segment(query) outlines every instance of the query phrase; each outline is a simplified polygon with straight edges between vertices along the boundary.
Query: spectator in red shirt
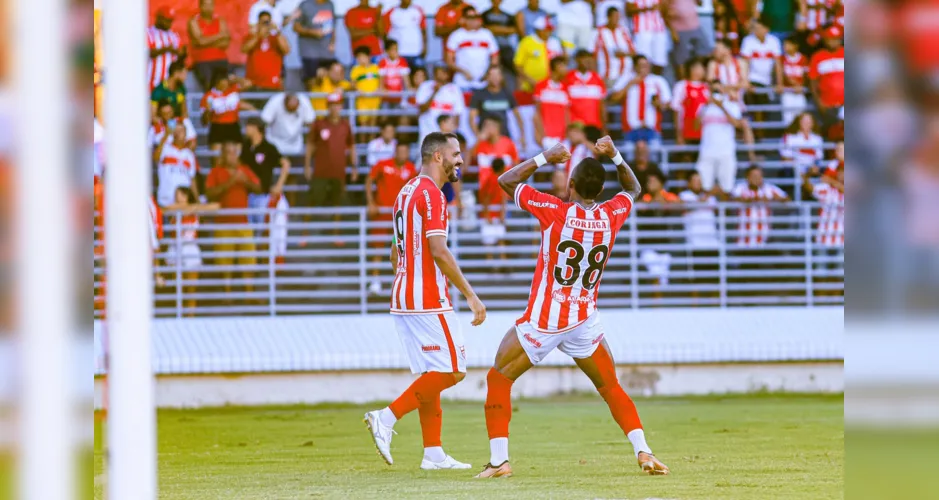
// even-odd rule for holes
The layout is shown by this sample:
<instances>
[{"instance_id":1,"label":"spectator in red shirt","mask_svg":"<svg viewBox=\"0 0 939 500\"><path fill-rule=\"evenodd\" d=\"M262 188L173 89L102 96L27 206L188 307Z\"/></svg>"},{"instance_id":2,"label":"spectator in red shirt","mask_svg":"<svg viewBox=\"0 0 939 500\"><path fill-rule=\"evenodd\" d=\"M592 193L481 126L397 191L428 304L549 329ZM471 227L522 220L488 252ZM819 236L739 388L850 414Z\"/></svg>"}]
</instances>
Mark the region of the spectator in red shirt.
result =
<instances>
[{"instance_id":1,"label":"spectator in red shirt","mask_svg":"<svg viewBox=\"0 0 939 500\"><path fill-rule=\"evenodd\" d=\"M212 83L212 77L216 71L223 71L227 74L229 70L228 60L226 52L231 40L230 34L226 21L214 13L214 0L199 0L199 14L193 17L188 24L188 31L192 48L191 52L192 66L193 71L203 90L208 90Z\"/></svg>"},{"instance_id":2,"label":"spectator in red shirt","mask_svg":"<svg viewBox=\"0 0 939 500\"><path fill-rule=\"evenodd\" d=\"M676 126L676 143L680 145L699 145L701 138L701 130L695 127L695 121L699 109L707 103L709 96L709 87L705 80L706 70L703 59L694 58L688 62L684 71L688 79L677 82L674 88L671 106L674 113L674 122Z\"/></svg>"},{"instance_id":3,"label":"spectator in red shirt","mask_svg":"<svg viewBox=\"0 0 939 500\"><path fill-rule=\"evenodd\" d=\"M348 10L345 16L345 23L350 37L352 54L359 47L368 47L371 58L381 55L381 47L379 38L381 13L379 8L370 6L369 0L360 0L359 5Z\"/></svg>"},{"instance_id":4,"label":"spectator in red shirt","mask_svg":"<svg viewBox=\"0 0 939 500\"><path fill-rule=\"evenodd\" d=\"M206 194L209 200L218 202L222 209L248 210L249 206L249 193L257 194L261 192L261 182L251 169L239 162L239 143L231 141L225 141L219 163L211 170L206 180ZM236 259L232 254L237 253L237 265L247 267L242 272L243 278L250 283L252 275L249 267L258 264L255 256L256 248L253 231L248 226L248 217L244 213L235 215L220 215L216 217L216 222L226 227L216 231L216 237L222 241L216 245L215 251L222 254L215 259L215 263L222 267L225 280L225 293L231 294L231 281L233 265ZM244 287L249 293L254 288L248 284Z\"/></svg>"},{"instance_id":5,"label":"spectator in red shirt","mask_svg":"<svg viewBox=\"0 0 939 500\"><path fill-rule=\"evenodd\" d=\"M410 144L403 142L397 144L393 158L382 160L373 165L368 176L365 181L365 189L368 213L370 221L382 223L377 227L372 227L369 231L370 236L377 237L370 242L370 246L378 248L387 248L392 234L392 228L390 223L393 219L392 209L399 193L406 183L417 174L415 166L410 160ZM373 279L369 286L370 294L377 294L381 292L381 284L378 278L379 264L385 258L376 254L372 260L376 263L372 272Z\"/></svg>"},{"instance_id":6,"label":"spectator in red shirt","mask_svg":"<svg viewBox=\"0 0 939 500\"><path fill-rule=\"evenodd\" d=\"M345 192L346 166L352 166L350 179L355 182L359 179L356 167L356 158L351 127L348 121L340 116L342 108L342 94L335 93L328 96L328 116L317 119L312 125L307 139L304 166L304 176L309 182L310 201L313 207L341 206Z\"/></svg>"},{"instance_id":7,"label":"spectator in red shirt","mask_svg":"<svg viewBox=\"0 0 939 500\"><path fill-rule=\"evenodd\" d=\"M480 206L480 230L482 244L488 247L498 245L502 254L500 259L505 260L503 247L505 234L506 197L498 182L498 177L504 172L506 164L503 158L497 158L492 161L491 168L493 175L488 176L485 180L481 179L476 201ZM491 251L487 251L487 259L491 260L493 256Z\"/></svg>"},{"instance_id":8,"label":"spectator in red shirt","mask_svg":"<svg viewBox=\"0 0 939 500\"><path fill-rule=\"evenodd\" d=\"M202 121L209 124L208 143L211 150L220 151L223 142L230 142L241 143L242 137L239 116L240 110L256 110L254 106L241 100L238 86L233 83L226 71L219 69L213 76L213 84L211 90L204 95L201 104L203 110Z\"/></svg>"},{"instance_id":9,"label":"spectator in red shirt","mask_svg":"<svg viewBox=\"0 0 939 500\"><path fill-rule=\"evenodd\" d=\"M812 57L810 62L809 75L811 91L825 127L829 127L837 122L840 109L844 104L844 51L841 38L842 34L841 29L835 25L825 30L824 48L819 49Z\"/></svg>"},{"instance_id":10,"label":"spectator in red shirt","mask_svg":"<svg viewBox=\"0 0 939 500\"><path fill-rule=\"evenodd\" d=\"M289 42L282 32L281 33L273 23L271 14L267 11L262 11L258 17L258 23L251 28L242 46L242 52L247 54L246 69L246 78L255 88L263 90L281 90L283 86L282 74L283 70L283 58L290 50Z\"/></svg>"},{"instance_id":11,"label":"spectator in red shirt","mask_svg":"<svg viewBox=\"0 0 939 500\"><path fill-rule=\"evenodd\" d=\"M592 70L594 63L594 57L589 51L581 49L575 54L576 70L567 74L564 81L570 97L570 118L572 122L580 122L585 126L594 126L604 131L605 127L606 110L605 99L607 88L599 74Z\"/></svg>"},{"instance_id":12,"label":"spectator in red shirt","mask_svg":"<svg viewBox=\"0 0 939 500\"><path fill-rule=\"evenodd\" d=\"M397 41L389 38L385 40L385 54L379 59L378 64L380 78L382 87L388 92L401 92L408 91L412 89L410 78L411 71L408 62L402 57L399 54ZM382 100L386 108L398 105L402 99L401 97L386 97ZM403 125L403 115L398 123Z\"/></svg>"},{"instance_id":13,"label":"spectator in red shirt","mask_svg":"<svg viewBox=\"0 0 939 500\"><path fill-rule=\"evenodd\" d=\"M449 35L457 29L461 27L461 23L464 9L468 4L464 3L463 0L451 0L447 3L440 6L435 16L435 27L434 32L437 37L441 38L442 44L442 51L445 52Z\"/></svg>"},{"instance_id":14,"label":"spectator in red shirt","mask_svg":"<svg viewBox=\"0 0 939 500\"><path fill-rule=\"evenodd\" d=\"M514 143L510 138L502 134L502 123L498 117L490 115L483 119L480 127L480 131L473 155L479 168L479 180L480 184L487 181L489 176L493 176L492 165L495 159L502 159L504 165L516 165L519 161L519 156Z\"/></svg>"},{"instance_id":15,"label":"spectator in red shirt","mask_svg":"<svg viewBox=\"0 0 939 500\"><path fill-rule=\"evenodd\" d=\"M550 60L550 76L535 86L533 96L536 107L534 118L536 140L546 150L563 140L566 134L566 128L570 120L570 97L563 82L567 72L567 59L561 55Z\"/></svg>"}]
</instances>

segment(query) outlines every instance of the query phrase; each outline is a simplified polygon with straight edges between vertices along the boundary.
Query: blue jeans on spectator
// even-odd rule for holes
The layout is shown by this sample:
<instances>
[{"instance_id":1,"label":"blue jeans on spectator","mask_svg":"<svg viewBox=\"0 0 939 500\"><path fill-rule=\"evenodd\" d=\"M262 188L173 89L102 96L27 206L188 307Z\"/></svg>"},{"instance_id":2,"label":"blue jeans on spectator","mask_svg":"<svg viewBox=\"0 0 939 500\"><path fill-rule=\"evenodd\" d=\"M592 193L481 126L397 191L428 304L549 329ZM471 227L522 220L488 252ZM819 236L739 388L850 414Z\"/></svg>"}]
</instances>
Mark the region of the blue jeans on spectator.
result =
<instances>
[{"instance_id":1,"label":"blue jeans on spectator","mask_svg":"<svg viewBox=\"0 0 939 500\"><path fill-rule=\"evenodd\" d=\"M267 213L259 210L267 210L270 197L270 193L265 193L259 194L249 193L249 208L253 211L248 218L256 237L261 237L267 228L264 225Z\"/></svg>"},{"instance_id":2,"label":"blue jeans on spectator","mask_svg":"<svg viewBox=\"0 0 939 500\"><path fill-rule=\"evenodd\" d=\"M628 142L633 143L641 141L648 143L656 142L661 140L661 134L653 129L644 126L643 128L635 129L628 131L625 135L625 140Z\"/></svg>"},{"instance_id":3,"label":"blue jeans on spectator","mask_svg":"<svg viewBox=\"0 0 939 500\"><path fill-rule=\"evenodd\" d=\"M425 61L423 57L419 56L401 56L406 60L412 73L418 68L425 68Z\"/></svg>"}]
</instances>

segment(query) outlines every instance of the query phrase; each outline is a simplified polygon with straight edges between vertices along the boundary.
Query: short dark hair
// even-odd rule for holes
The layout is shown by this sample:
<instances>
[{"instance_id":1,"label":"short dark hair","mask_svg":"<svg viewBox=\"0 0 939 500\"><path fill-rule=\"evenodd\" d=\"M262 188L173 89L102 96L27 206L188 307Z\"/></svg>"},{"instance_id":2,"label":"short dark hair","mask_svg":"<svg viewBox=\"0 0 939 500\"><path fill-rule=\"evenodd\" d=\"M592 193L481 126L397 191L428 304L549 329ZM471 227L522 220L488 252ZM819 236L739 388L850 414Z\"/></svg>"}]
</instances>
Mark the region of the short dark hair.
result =
<instances>
[{"instance_id":1,"label":"short dark hair","mask_svg":"<svg viewBox=\"0 0 939 500\"><path fill-rule=\"evenodd\" d=\"M477 10L474 6L470 5L466 5L462 10L462 15L465 16L471 11L475 11Z\"/></svg>"},{"instance_id":2,"label":"short dark hair","mask_svg":"<svg viewBox=\"0 0 939 500\"><path fill-rule=\"evenodd\" d=\"M798 46L800 45L800 40L799 36L795 34L791 34L784 39L783 42L788 42Z\"/></svg>"},{"instance_id":3,"label":"short dark hair","mask_svg":"<svg viewBox=\"0 0 939 500\"><path fill-rule=\"evenodd\" d=\"M180 186L176 188L176 192L181 192L185 194L188 203L193 204L197 203L197 199L194 192L187 186Z\"/></svg>"},{"instance_id":4,"label":"short dark hair","mask_svg":"<svg viewBox=\"0 0 939 500\"><path fill-rule=\"evenodd\" d=\"M745 171L745 176L749 176L751 172L755 171L756 170L762 170L760 166L758 164L754 163L748 166Z\"/></svg>"},{"instance_id":5,"label":"short dark hair","mask_svg":"<svg viewBox=\"0 0 939 500\"><path fill-rule=\"evenodd\" d=\"M699 64L706 67L704 59L698 57L694 57L685 63L684 67L686 76L690 75L691 69L694 66Z\"/></svg>"},{"instance_id":6,"label":"short dark hair","mask_svg":"<svg viewBox=\"0 0 939 500\"><path fill-rule=\"evenodd\" d=\"M604 135L602 130L596 126L590 125L584 127L584 131L585 137L590 143L595 143Z\"/></svg>"},{"instance_id":7,"label":"short dark hair","mask_svg":"<svg viewBox=\"0 0 939 500\"><path fill-rule=\"evenodd\" d=\"M566 57L562 56L556 56L550 60L550 66L549 66L552 71L559 65L567 66L567 61Z\"/></svg>"},{"instance_id":8,"label":"short dark hair","mask_svg":"<svg viewBox=\"0 0 939 500\"><path fill-rule=\"evenodd\" d=\"M186 70L186 66L184 60L176 60L170 64L168 71L168 75L173 75L179 72L179 71Z\"/></svg>"},{"instance_id":9,"label":"short dark hair","mask_svg":"<svg viewBox=\"0 0 939 500\"><path fill-rule=\"evenodd\" d=\"M494 158L491 164L491 168L494 173L502 173L506 166L505 161L501 158Z\"/></svg>"},{"instance_id":10,"label":"short dark hair","mask_svg":"<svg viewBox=\"0 0 939 500\"><path fill-rule=\"evenodd\" d=\"M664 188L665 185L667 181L667 179L663 172L657 170L653 170L647 174L647 178L657 178Z\"/></svg>"},{"instance_id":11,"label":"short dark hair","mask_svg":"<svg viewBox=\"0 0 939 500\"><path fill-rule=\"evenodd\" d=\"M380 126L380 130L384 130L386 128L390 126L391 127L396 128L396 124L391 120L387 120L382 122Z\"/></svg>"},{"instance_id":12,"label":"short dark hair","mask_svg":"<svg viewBox=\"0 0 939 500\"><path fill-rule=\"evenodd\" d=\"M217 68L213 71L211 80L212 86L214 86L221 81L228 79L229 75L227 70L222 68Z\"/></svg>"},{"instance_id":13,"label":"short dark hair","mask_svg":"<svg viewBox=\"0 0 939 500\"><path fill-rule=\"evenodd\" d=\"M384 40L384 44L385 50L386 50L392 46L397 46L398 44L397 40L392 38L385 38Z\"/></svg>"},{"instance_id":14,"label":"short dark hair","mask_svg":"<svg viewBox=\"0 0 939 500\"><path fill-rule=\"evenodd\" d=\"M621 12L616 7L612 6L608 8L606 12L606 17L609 18L611 14L615 12L617 13Z\"/></svg>"},{"instance_id":15,"label":"short dark hair","mask_svg":"<svg viewBox=\"0 0 939 500\"><path fill-rule=\"evenodd\" d=\"M445 121L450 119L453 118L453 115L447 114L442 114L437 117L436 122L439 128L439 126Z\"/></svg>"},{"instance_id":16,"label":"short dark hair","mask_svg":"<svg viewBox=\"0 0 939 500\"><path fill-rule=\"evenodd\" d=\"M260 117L252 116L245 121L245 126L253 126L257 128L262 135L265 133L266 124Z\"/></svg>"},{"instance_id":17,"label":"short dark hair","mask_svg":"<svg viewBox=\"0 0 939 500\"><path fill-rule=\"evenodd\" d=\"M606 176L606 172L602 164L597 160L593 158L585 158L576 165L571 176L574 186L575 191L581 196L586 199L595 199L602 192Z\"/></svg>"},{"instance_id":18,"label":"short dark hair","mask_svg":"<svg viewBox=\"0 0 939 500\"><path fill-rule=\"evenodd\" d=\"M495 115L486 115L481 121L480 126L481 126L487 121L492 122L501 128L503 122L501 118Z\"/></svg>"},{"instance_id":19,"label":"short dark hair","mask_svg":"<svg viewBox=\"0 0 939 500\"><path fill-rule=\"evenodd\" d=\"M575 54L573 58L578 59L586 57L593 57L592 53L584 49L578 49Z\"/></svg>"},{"instance_id":20,"label":"short dark hair","mask_svg":"<svg viewBox=\"0 0 939 500\"><path fill-rule=\"evenodd\" d=\"M370 56L371 56L371 52L369 48L365 46L358 46L354 51L354 56L358 57L357 56L364 53L365 55Z\"/></svg>"},{"instance_id":21,"label":"short dark hair","mask_svg":"<svg viewBox=\"0 0 939 500\"><path fill-rule=\"evenodd\" d=\"M272 19L272 15L270 11L268 10L262 10L258 15L258 20L259 22L262 16L267 16L267 17Z\"/></svg>"},{"instance_id":22,"label":"short dark hair","mask_svg":"<svg viewBox=\"0 0 939 500\"><path fill-rule=\"evenodd\" d=\"M459 140L456 134L450 133L432 132L424 138L421 144L421 154L422 162L425 164L429 163L434 154L443 146L447 144L450 139L454 139Z\"/></svg>"},{"instance_id":23,"label":"short dark hair","mask_svg":"<svg viewBox=\"0 0 939 500\"><path fill-rule=\"evenodd\" d=\"M648 60L649 59L645 56L641 54L637 54L632 57L634 67L636 64L637 66L640 61L644 60Z\"/></svg>"}]
</instances>

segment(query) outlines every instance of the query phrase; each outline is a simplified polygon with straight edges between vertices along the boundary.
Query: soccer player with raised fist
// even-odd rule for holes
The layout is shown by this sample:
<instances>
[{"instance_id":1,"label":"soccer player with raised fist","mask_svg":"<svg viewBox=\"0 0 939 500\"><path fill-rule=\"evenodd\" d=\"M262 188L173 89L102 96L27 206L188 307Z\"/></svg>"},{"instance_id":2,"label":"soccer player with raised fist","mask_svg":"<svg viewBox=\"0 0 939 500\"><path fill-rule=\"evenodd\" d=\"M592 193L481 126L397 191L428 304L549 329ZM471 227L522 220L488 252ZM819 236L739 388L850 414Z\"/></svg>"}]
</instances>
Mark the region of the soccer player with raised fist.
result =
<instances>
[{"instance_id":1,"label":"soccer player with raised fist","mask_svg":"<svg viewBox=\"0 0 939 500\"><path fill-rule=\"evenodd\" d=\"M503 190L514 197L516 205L538 219L543 236L527 309L505 335L487 377L488 392L485 407L485 416L491 451L490 461L476 478L508 477L512 475L508 452L508 430L512 412L510 396L514 381L556 348L570 356L590 379L608 405L615 420L632 444L641 470L652 475L668 475L669 469L653 455L647 443L635 405L619 384L612 355L604 336L596 305L600 280L617 234L632 209L633 201L640 193L639 181L616 149L610 136L597 140L595 154L612 157L623 190L604 203L595 202L604 187L605 169L595 158L585 158L574 167L569 180L569 201L535 190L524 182L540 167L549 164L563 164L571 155L561 143L502 174L498 180Z\"/></svg>"},{"instance_id":2,"label":"soccer player with raised fist","mask_svg":"<svg viewBox=\"0 0 939 500\"><path fill-rule=\"evenodd\" d=\"M468 469L472 465L459 462L444 452L441 443L442 411L440 401L441 392L464 379L466 368L466 358L462 333L449 296L449 282L453 283L465 298L473 315L472 326L481 325L486 317L486 309L465 278L447 246L449 223L446 199L440 188L447 182L456 183L459 179L457 171L464 164L457 135L434 132L426 136L421 144L422 167L419 175L411 180L400 190L393 207L394 244L392 248L392 261L397 271L392 287L391 309L397 332L406 350L412 372L420 375L406 391L386 408L366 413L364 419L380 455L390 466L393 462L390 446L395 423L413 410L418 409L424 447L424 456L420 467L426 470L449 469Z\"/></svg>"}]
</instances>

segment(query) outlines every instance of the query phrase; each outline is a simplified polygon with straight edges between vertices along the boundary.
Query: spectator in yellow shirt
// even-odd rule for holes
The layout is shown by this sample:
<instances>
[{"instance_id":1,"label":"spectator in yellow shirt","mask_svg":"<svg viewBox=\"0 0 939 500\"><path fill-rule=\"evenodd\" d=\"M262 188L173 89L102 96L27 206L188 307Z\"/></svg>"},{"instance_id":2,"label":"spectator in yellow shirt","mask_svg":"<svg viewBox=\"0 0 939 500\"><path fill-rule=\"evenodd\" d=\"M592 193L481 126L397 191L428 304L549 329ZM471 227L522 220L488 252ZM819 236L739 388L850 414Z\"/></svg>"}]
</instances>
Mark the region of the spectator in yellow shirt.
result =
<instances>
[{"instance_id":1,"label":"spectator in yellow shirt","mask_svg":"<svg viewBox=\"0 0 939 500\"><path fill-rule=\"evenodd\" d=\"M365 94L380 92L382 85L378 66L371 61L370 50L365 46L359 46L355 51L356 65L351 69L350 78L359 94L355 101L357 110L364 113L359 114L358 119L359 126L370 127L377 125L378 116L374 113L380 108L382 99L378 96L370 97ZM369 133L358 137L360 141L370 140L374 134Z\"/></svg>"},{"instance_id":2,"label":"spectator in yellow shirt","mask_svg":"<svg viewBox=\"0 0 939 500\"><path fill-rule=\"evenodd\" d=\"M518 110L522 122L518 126L518 133L523 134L525 144L531 145L536 144L533 124L535 112L535 108L532 93L535 85L549 76L549 63L552 58L565 55L565 47L561 40L551 35L554 28L548 16L537 18L533 23L535 31L521 40L517 48L514 59L514 63L519 82L515 97L518 104ZM516 133L510 125L510 133L517 138Z\"/></svg>"},{"instance_id":3,"label":"spectator in yellow shirt","mask_svg":"<svg viewBox=\"0 0 939 500\"><path fill-rule=\"evenodd\" d=\"M311 103L318 116L324 115L327 110L327 95L349 91L353 88L352 84L347 80L344 79L344 69L341 63L337 59L329 62L328 66L319 68L316 73L315 77L308 89L310 93L319 94L328 94L326 95L311 97Z\"/></svg>"}]
</instances>

